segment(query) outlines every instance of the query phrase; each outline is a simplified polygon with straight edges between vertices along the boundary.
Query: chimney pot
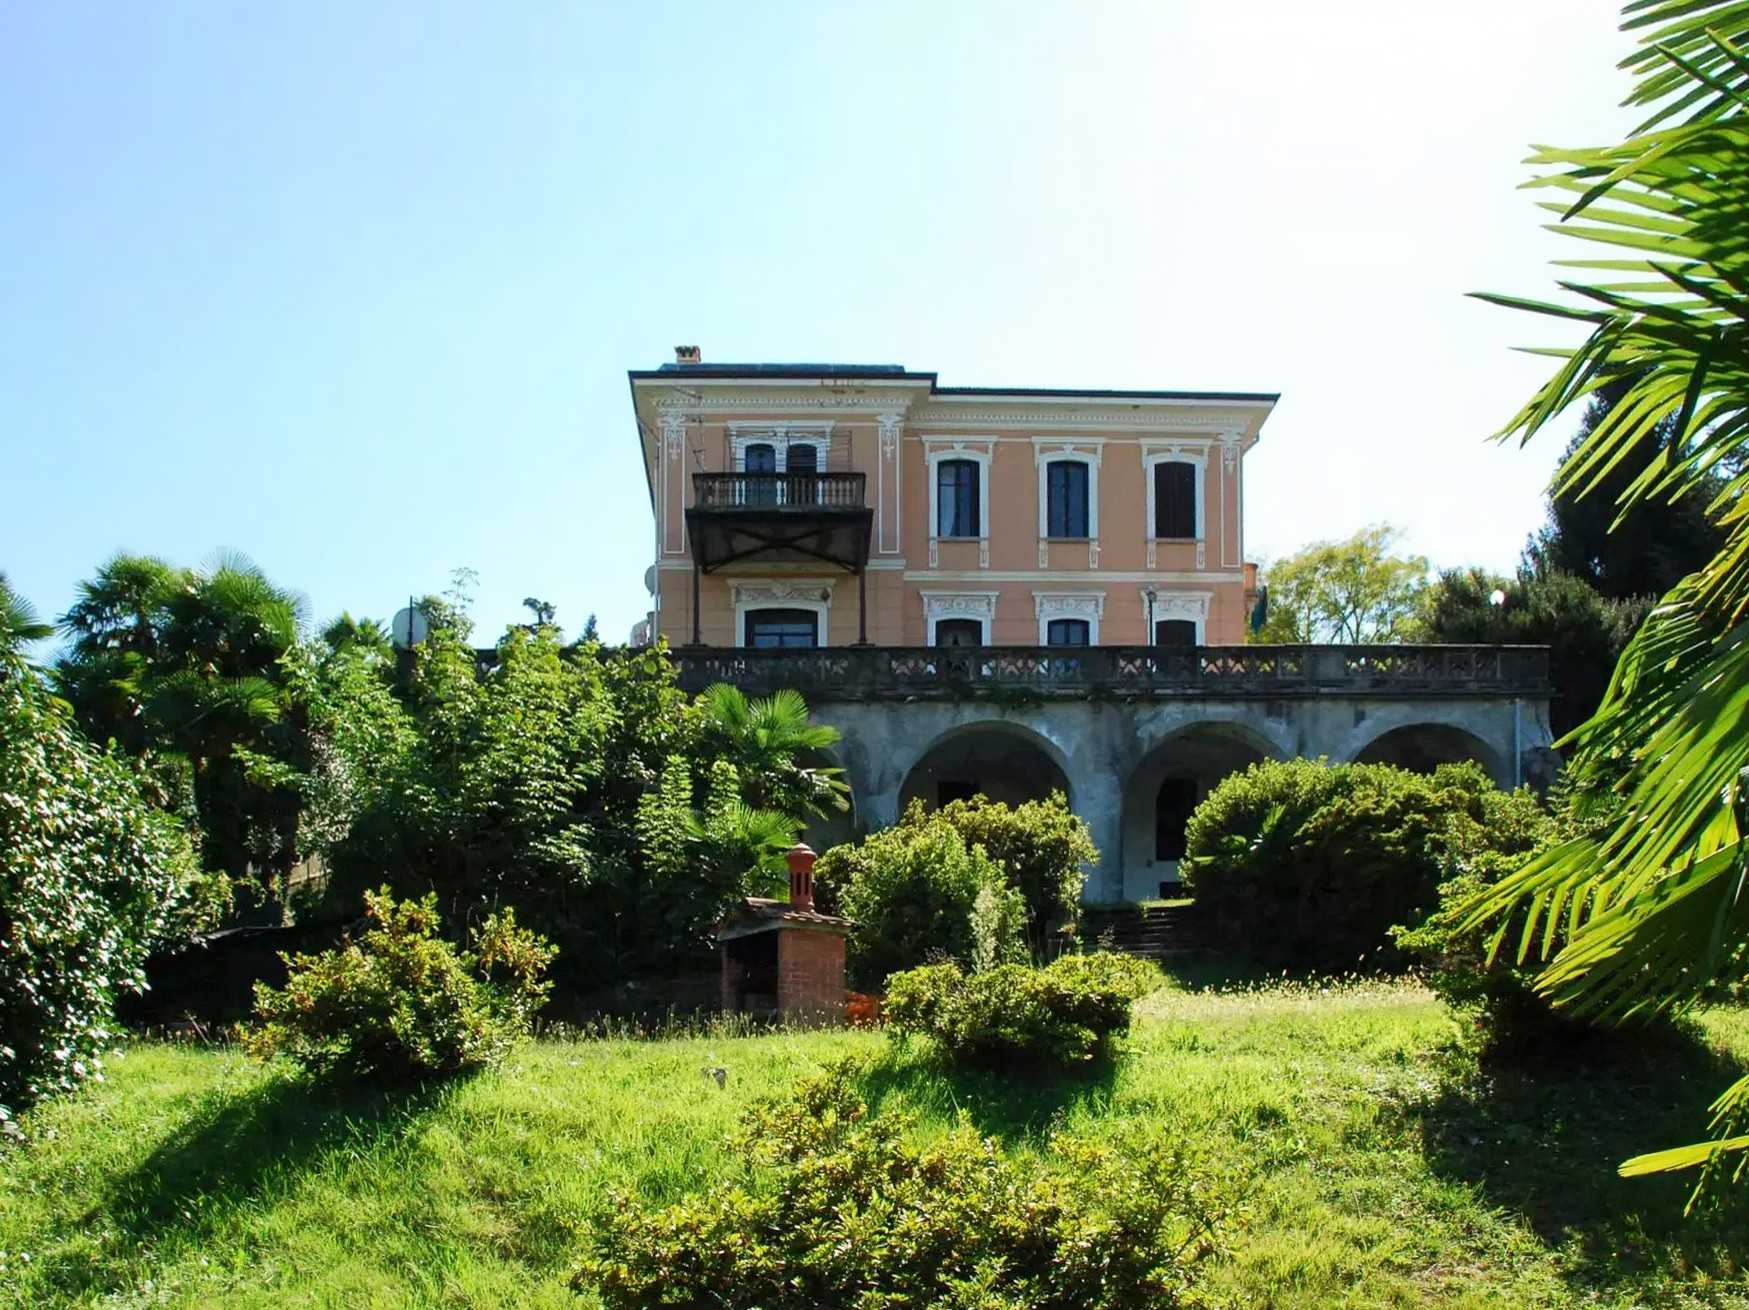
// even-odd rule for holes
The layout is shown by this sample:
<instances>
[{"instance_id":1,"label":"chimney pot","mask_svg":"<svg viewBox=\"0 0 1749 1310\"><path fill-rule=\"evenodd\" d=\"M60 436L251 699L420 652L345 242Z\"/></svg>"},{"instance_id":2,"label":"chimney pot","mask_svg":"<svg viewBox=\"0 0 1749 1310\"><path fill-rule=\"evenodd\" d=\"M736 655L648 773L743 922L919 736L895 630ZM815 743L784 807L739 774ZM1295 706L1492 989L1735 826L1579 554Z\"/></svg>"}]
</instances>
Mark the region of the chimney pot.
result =
<instances>
[{"instance_id":1,"label":"chimney pot","mask_svg":"<svg viewBox=\"0 0 1749 1310\"><path fill-rule=\"evenodd\" d=\"M701 347L694 345L675 346L675 355L676 363L683 365L696 365L701 363Z\"/></svg>"},{"instance_id":2,"label":"chimney pot","mask_svg":"<svg viewBox=\"0 0 1749 1310\"><path fill-rule=\"evenodd\" d=\"M786 858L789 872L790 892L790 903L793 909L812 912L813 908L813 869L817 854L806 843L798 843L787 851Z\"/></svg>"}]
</instances>

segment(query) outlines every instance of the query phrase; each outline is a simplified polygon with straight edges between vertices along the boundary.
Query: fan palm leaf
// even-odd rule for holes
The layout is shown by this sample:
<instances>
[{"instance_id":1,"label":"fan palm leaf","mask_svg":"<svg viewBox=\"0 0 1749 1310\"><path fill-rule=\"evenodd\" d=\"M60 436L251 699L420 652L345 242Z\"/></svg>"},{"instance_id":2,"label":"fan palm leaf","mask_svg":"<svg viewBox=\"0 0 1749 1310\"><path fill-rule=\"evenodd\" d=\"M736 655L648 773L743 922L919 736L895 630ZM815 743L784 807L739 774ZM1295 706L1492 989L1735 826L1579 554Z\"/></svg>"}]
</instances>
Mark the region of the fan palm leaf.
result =
<instances>
[{"instance_id":1,"label":"fan palm leaf","mask_svg":"<svg viewBox=\"0 0 1749 1310\"><path fill-rule=\"evenodd\" d=\"M1514 940L1499 926L1494 946L1545 962L1536 985L1556 1003L1617 1019L1690 1005L1710 985L1739 971L1749 931L1749 547L1749 66L1749 3L1744 0L1633 0L1623 26L1646 35L1624 65L1640 78L1627 103L1652 110L1636 133L1618 145L1593 149L1538 148L1529 162L1546 171L1528 185L1560 194L1554 232L1619 251L1622 257L1568 261L1563 302L1482 297L1590 329L1578 347L1548 350L1561 364L1500 435L1526 440L1602 386L1618 386L1623 398L1558 470L1554 491L1579 497L1594 490L1662 427L1672 435L1634 475L1616 505L1622 515L1646 499L1672 500L1711 484L1709 510L1729 536L1716 557L1665 595L1627 647L1598 713L1567 739L1581 783L1620 788L1624 815L1609 832L1554 847L1470 904L1468 923L1521 924ZM1712 1142L1638 1157L1622 1166L1625 1174L1711 1164L1749 1148L1749 1137L1733 1132L1749 1105L1749 1078L1719 1098Z\"/></svg>"},{"instance_id":2,"label":"fan palm leaf","mask_svg":"<svg viewBox=\"0 0 1749 1310\"><path fill-rule=\"evenodd\" d=\"M33 607L11 587L4 572L0 572L0 657L16 656L25 645L47 638L53 634L53 626L42 621Z\"/></svg>"}]
</instances>

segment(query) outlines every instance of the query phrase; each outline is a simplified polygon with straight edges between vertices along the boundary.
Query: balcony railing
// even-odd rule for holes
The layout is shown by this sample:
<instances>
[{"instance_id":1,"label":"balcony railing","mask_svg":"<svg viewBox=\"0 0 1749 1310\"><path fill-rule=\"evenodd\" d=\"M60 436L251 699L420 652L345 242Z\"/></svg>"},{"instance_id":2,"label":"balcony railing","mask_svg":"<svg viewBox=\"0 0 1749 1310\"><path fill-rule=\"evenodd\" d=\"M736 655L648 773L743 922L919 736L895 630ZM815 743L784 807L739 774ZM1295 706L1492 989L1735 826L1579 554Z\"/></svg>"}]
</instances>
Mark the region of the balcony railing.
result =
<instances>
[{"instance_id":1,"label":"balcony railing","mask_svg":"<svg viewBox=\"0 0 1749 1310\"><path fill-rule=\"evenodd\" d=\"M1367 646L1103 647L991 647L969 648L852 647L779 650L678 647L672 651L682 687L694 692L720 680L757 694L791 686L816 701L1006 698L1154 697L1287 698L1318 696L1518 696L1537 698L1549 695L1547 648L1527 646L1379 645Z\"/></svg>"},{"instance_id":2,"label":"balcony railing","mask_svg":"<svg viewBox=\"0 0 1749 1310\"><path fill-rule=\"evenodd\" d=\"M859 472L798 472L790 473L694 473L695 509L706 510L762 511L859 510L865 508L866 474Z\"/></svg>"}]
</instances>

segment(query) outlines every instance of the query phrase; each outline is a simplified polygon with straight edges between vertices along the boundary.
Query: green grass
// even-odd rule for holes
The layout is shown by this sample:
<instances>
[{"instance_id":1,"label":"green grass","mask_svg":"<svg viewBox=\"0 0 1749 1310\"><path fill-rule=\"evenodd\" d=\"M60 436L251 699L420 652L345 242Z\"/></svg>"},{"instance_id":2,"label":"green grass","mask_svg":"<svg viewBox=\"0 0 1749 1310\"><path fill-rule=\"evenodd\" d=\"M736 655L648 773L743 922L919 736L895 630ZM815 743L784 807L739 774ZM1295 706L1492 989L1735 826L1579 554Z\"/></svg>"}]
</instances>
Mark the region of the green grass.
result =
<instances>
[{"instance_id":1,"label":"green grass","mask_svg":"<svg viewBox=\"0 0 1749 1310\"><path fill-rule=\"evenodd\" d=\"M962 1113L1013 1152L1032 1152L1054 1126L1098 1134L1144 1126L1192 1136L1244 1189L1244 1216L1230 1255L1207 1273L1210 1293L1238 1306L1748 1306L1749 1206L1739 1194L1685 1222L1683 1179L1619 1180L1613 1166L1633 1151L1690 1139L1703 1127L1705 1104L1749 1052L1749 1014L1719 1011L1703 1017L1704 1040L1676 1042L1585 1071L1484 1076L1455 1043L1456 1026L1426 993L1407 983L1249 985L1211 993L1171 987L1140 1003L1140 1023L1116 1067L1068 1081L944 1074L867 1033L696 1036L660 1041L542 1041L522 1049L503 1070L434 1092L384 1099L317 1091L224 1049L137 1044L114 1058L108 1082L30 1116L28 1144L0 1149L0 1306L587 1306L565 1288L568 1272L587 1239L589 1213L615 1185L659 1201L711 1186L734 1166L722 1143L742 1106L843 1053L871 1056L864 1090L878 1107L909 1107L931 1133ZM726 1091L702 1074L706 1065L729 1070Z\"/></svg>"}]
</instances>

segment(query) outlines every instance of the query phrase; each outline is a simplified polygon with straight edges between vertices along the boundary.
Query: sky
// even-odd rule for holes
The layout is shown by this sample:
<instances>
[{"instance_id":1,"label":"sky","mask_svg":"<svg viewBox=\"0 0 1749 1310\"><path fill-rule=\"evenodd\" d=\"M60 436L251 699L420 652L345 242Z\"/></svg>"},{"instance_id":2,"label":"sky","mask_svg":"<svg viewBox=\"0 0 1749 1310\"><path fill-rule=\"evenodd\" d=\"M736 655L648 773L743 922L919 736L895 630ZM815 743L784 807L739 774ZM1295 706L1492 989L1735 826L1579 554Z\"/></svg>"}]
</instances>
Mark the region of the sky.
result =
<instances>
[{"instance_id":1,"label":"sky","mask_svg":"<svg viewBox=\"0 0 1749 1310\"><path fill-rule=\"evenodd\" d=\"M1607 0L1474 0L1461 7L1291 0L737 4L101 3L0 0L0 569L43 614L59 615L103 558L122 549L195 564L233 548L306 596L311 617L391 614L412 593L440 592L457 566L477 570L475 616L487 633L524 618L523 597L550 599L573 634L593 611L606 638L621 640L645 610L650 515L625 376L696 342L708 361L898 362L950 385L1279 391L1283 397L1246 464L1247 553L1264 559L1383 519L1436 564L1509 568L1537 524L1560 433L1522 449L1487 442L1548 370L1512 347L1569 340L1547 322L1465 298L1474 289L1540 295L1553 289L1548 259L1585 252L1545 232L1521 162L1530 143L1599 145L1629 126L1616 62L1630 47Z\"/></svg>"}]
</instances>

